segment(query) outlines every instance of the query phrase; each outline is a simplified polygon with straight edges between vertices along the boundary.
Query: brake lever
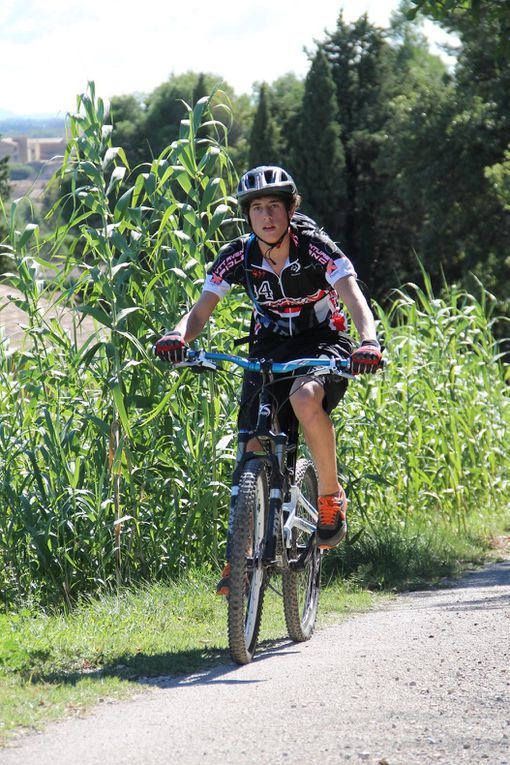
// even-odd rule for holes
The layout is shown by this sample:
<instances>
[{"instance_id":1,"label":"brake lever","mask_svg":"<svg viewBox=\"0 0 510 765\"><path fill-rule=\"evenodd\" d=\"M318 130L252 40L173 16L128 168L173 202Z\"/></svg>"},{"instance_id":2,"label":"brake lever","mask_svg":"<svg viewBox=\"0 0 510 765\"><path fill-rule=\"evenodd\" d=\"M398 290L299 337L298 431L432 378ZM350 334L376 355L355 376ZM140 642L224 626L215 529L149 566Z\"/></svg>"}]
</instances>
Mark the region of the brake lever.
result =
<instances>
[{"instance_id":1,"label":"brake lever","mask_svg":"<svg viewBox=\"0 0 510 765\"><path fill-rule=\"evenodd\" d=\"M185 361L174 364L174 368L190 368L194 371L200 372L203 371L210 371L208 370L216 371L218 368L217 364L213 361L205 359L196 359L191 361Z\"/></svg>"}]
</instances>

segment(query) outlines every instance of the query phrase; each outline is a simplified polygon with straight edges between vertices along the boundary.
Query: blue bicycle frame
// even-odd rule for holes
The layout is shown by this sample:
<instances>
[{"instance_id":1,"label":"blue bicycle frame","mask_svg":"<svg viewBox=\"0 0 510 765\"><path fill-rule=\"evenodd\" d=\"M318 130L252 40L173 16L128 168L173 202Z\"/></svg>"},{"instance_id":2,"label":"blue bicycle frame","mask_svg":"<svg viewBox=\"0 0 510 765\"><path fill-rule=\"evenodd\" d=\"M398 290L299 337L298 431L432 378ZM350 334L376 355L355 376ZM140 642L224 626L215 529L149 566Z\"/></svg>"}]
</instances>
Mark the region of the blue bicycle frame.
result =
<instances>
[{"instance_id":1,"label":"blue bicycle frame","mask_svg":"<svg viewBox=\"0 0 510 765\"><path fill-rule=\"evenodd\" d=\"M227 560L230 554L230 540L240 476L246 462L255 456L266 461L270 467L270 500L263 559L264 564L272 564L275 560L281 510L284 502L284 490L293 483L297 452L297 423L290 433L284 433L277 427L273 430L276 418L268 386L274 380L273 375L290 374L298 370L323 369L325 373L348 378L354 377L350 372L350 359L328 358L303 358L285 362L274 362L269 359L248 359L235 355L198 350L186 349L186 361L179 365L214 371L222 361L233 363L247 371L260 373L262 377L257 423L253 431L239 431L236 460L236 464L232 479L227 548ZM264 454L247 451L247 445L251 438L257 438L264 448Z\"/></svg>"}]
</instances>

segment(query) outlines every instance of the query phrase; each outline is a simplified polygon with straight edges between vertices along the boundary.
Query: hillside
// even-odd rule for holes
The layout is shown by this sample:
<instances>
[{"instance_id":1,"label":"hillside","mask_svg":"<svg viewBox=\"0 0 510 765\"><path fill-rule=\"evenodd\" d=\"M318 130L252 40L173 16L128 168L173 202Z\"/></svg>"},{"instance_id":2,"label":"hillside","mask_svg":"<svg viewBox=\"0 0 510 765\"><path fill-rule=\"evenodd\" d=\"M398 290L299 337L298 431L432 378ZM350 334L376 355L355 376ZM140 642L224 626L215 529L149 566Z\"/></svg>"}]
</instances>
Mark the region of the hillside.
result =
<instances>
[{"instance_id":1,"label":"hillside","mask_svg":"<svg viewBox=\"0 0 510 765\"><path fill-rule=\"evenodd\" d=\"M0 111L0 136L14 136L25 135L31 138L48 138L65 136L65 119L52 117L18 117L14 116L5 118L1 117L2 112Z\"/></svg>"}]
</instances>

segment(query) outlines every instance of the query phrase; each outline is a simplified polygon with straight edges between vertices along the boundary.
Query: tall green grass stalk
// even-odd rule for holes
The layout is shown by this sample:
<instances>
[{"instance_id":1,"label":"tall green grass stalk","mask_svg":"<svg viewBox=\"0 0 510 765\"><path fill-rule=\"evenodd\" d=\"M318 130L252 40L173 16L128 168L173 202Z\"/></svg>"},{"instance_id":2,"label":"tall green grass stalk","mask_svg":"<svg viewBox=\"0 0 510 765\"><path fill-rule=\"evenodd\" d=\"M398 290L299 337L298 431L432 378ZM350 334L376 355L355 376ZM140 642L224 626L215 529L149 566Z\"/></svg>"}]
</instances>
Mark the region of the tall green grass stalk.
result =
<instances>
[{"instance_id":1,"label":"tall green grass stalk","mask_svg":"<svg viewBox=\"0 0 510 765\"><path fill-rule=\"evenodd\" d=\"M351 537L362 546L370 538L392 537L401 528L403 545L417 533L430 540L448 527L461 537L485 529L487 533L510 517L510 397L508 369L503 366L491 330L494 321L491 296L482 289L480 300L453 285L439 298L434 296L428 278L424 273L424 287L411 284L396 292L389 310L378 309L378 320L389 364L381 378L351 385L345 408L337 413L339 458L350 501Z\"/></svg>"},{"instance_id":2,"label":"tall green grass stalk","mask_svg":"<svg viewBox=\"0 0 510 765\"><path fill-rule=\"evenodd\" d=\"M230 467L223 423L230 420L235 406L230 387L218 394L215 380L171 375L167 367L155 363L150 349L154 340L184 312L198 296L206 266L223 241L223 228L235 226L228 193L234 182L225 144L226 127L210 119L209 102L222 100L221 93L199 100L182 123L180 138L149 164L131 169L121 148L112 146L107 108L91 86L78 100L78 112L69 119L70 138L61 174L71 180L72 215L69 223L57 227L51 239L41 243L34 225L17 232L15 205L12 210L10 251L18 267L11 280L24 296L18 302L28 318L25 347L19 351L2 344L0 367L4 385L1 393L0 419L6 464L2 476L2 527L0 545L5 566L0 577L3 602L30 596L42 601L63 600L69 606L78 595L106 585L174 573L194 560L204 562L212 554L220 558L224 534L224 502ZM96 330L85 338L77 331L68 336L57 323L45 319L39 306L42 295L95 320ZM220 313L213 330L218 343L225 342L245 321L241 303L237 315L228 319ZM56 276L44 286L37 271L48 266L48 250ZM71 233L81 246L63 249ZM53 214L70 201L63 198L56 203ZM207 137L200 137L203 122L208 121Z\"/></svg>"}]
</instances>

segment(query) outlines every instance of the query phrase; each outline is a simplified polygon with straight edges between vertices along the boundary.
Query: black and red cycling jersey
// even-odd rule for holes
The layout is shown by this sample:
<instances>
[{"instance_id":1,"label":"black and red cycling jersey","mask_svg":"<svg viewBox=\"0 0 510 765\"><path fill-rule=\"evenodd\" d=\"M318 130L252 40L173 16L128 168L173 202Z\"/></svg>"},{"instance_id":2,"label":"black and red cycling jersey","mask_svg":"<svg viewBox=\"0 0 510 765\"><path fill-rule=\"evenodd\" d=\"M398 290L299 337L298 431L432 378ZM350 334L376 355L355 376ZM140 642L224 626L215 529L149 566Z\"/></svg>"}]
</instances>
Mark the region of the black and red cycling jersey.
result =
<instances>
[{"instance_id":1,"label":"black and red cycling jersey","mask_svg":"<svg viewBox=\"0 0 510 765\"><path fill-rule=\"evenodd\" d=\"M353 265L336 244L321 230L301 230L291 222L289 258L278 276L263 257L254 234L242 236L222 247L205 280L204 291L210 291L223 298L235 284L243 286L254 303L254 334L260 339L270 333L288 337L298 335L315 328L344 333L347 329L347 320L341 308L334 285L340 278L357 275ZM268 327L267 316L272 320Z\"/></svg>"}]
</instances>

